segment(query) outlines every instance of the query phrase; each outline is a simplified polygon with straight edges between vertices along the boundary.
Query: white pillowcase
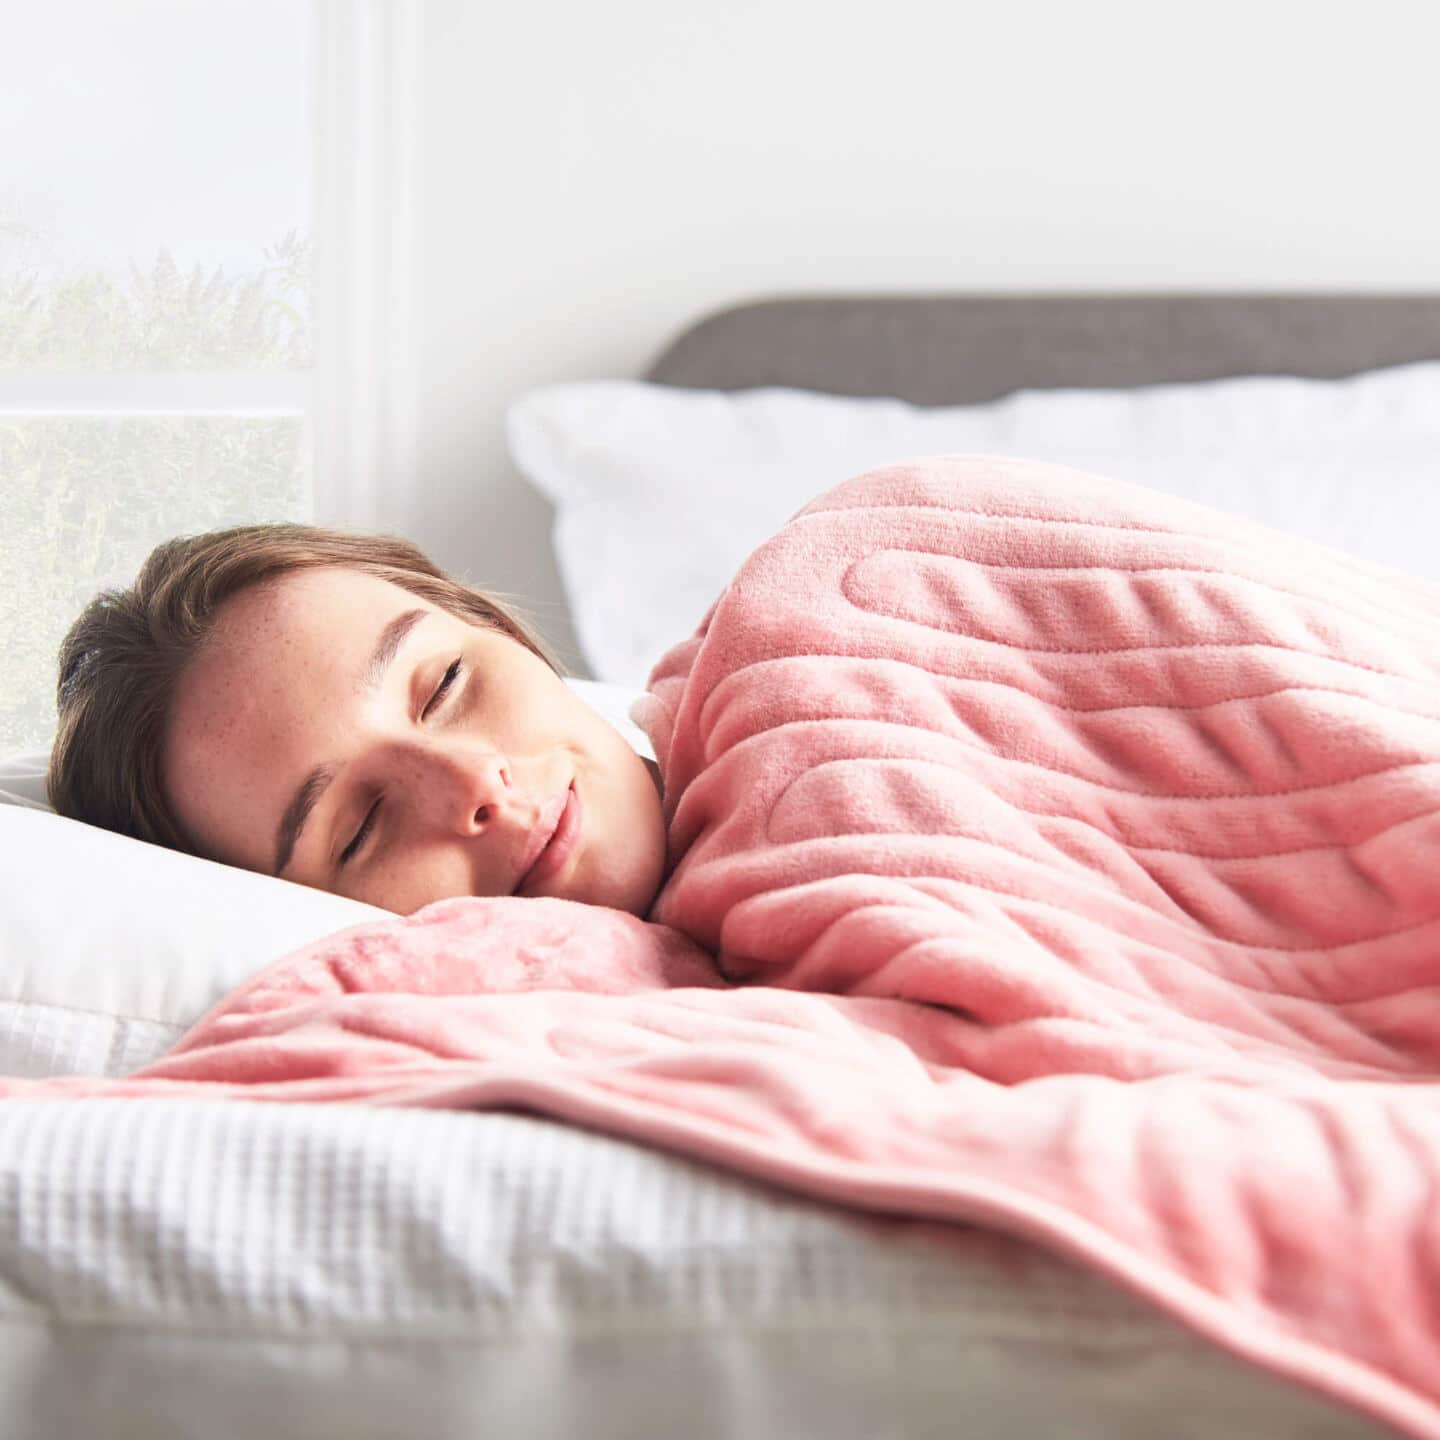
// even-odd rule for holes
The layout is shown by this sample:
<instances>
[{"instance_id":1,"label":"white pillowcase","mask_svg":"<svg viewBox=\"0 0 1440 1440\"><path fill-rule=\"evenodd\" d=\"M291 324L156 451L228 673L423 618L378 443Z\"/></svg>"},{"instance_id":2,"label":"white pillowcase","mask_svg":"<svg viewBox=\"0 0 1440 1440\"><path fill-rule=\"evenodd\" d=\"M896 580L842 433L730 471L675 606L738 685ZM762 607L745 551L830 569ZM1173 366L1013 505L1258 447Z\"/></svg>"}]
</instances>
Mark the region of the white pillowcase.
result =
<instances>
[{"instance_id":1,"label":"white pillowcase","mask_svg":"<svg viewBox=\"0 0 1440 1440\"><path fill-rule=\"evenodd\" d=\"M642 688L655 659L692 630L750 551L815 495L873 466L924 455L974 453L1044 459L1154 488L1258 520L1354 555L1430 578L1440 578L1440 363L1425 362L1333 381L1261 376L1137 389L1025 391L985 405L926 409L889 399L847 398L774 388L730 393L672 388L631 381L598 381L548 386L522 395L506 414L510 452L524 476L556 505L555 547L579 639L594 675L607 682Z\"/></svg>"},{"instance_id":2,"label":"white pillowcase","mask_svg":"<svg viewBox=\"0 0 1440 1440\"><path fill-rule=\"evenodd\" d=\"M389 912L301 885L167 850L34 808L0 805L0 869L6 887L0 917L0 1074L124 1074L160 1054L228 991L278 957L336 930L389 917Z\"/></svg>"},{"instance_id":3,"label":"white pillowcase","mask_svg":"<svg viewBox=\"0 0 1440 1440\"><path fill-rule=\"evenodd\" d=\"M333 931L390 917L390 912L283 880L180 854L53 814L45 803L44 776L47 752L38 749L0 764L0 805L0 1058L0 1074L31 1076L63 1074L120 1075L160 1055L227 992L276 959ZM567 682L651 759L649 740L627 717L635 692L594 682Z\"/></svg>"},{"instance_id":4,"label":"white pillowcase","mask_svg":"<svg viewBox=\"0 0 1440 1440\"><path fill-rule=\"evenodd\" d=\"M20 752L0 759L0 805L16 805L50 811L45 782L49 753L48 747Z\"/></svg>"}]
</instances>

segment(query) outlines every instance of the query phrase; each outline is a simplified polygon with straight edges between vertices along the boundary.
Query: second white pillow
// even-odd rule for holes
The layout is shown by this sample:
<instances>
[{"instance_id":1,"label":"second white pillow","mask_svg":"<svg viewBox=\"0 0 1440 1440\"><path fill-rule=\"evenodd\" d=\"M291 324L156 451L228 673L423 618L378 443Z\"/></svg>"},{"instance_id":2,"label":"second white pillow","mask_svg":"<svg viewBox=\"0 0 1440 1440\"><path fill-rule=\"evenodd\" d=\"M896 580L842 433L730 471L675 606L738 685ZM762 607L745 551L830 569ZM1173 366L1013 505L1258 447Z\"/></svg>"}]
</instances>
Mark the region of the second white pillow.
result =
<instances>
[{"instance_id":1,"label":"second white pillow","mask_svg":"<svg viewBox=\"0 0 1440 1440\"><path fill-rule=\"evenodd\" d=\"M663 650L688 634L751 550L821 491L871 467L924 455L970 453L1040 458L1144 485L1248 517L1360 557L1430 578L1440 578L1440 363L1422 363L1331 381L1264 376L1126 390L1027 391L980 406L925 409L891 399L845 398L777 388L723 393L613 380L554 385L526 393L509 408L506 427L512 456L527 479L556 505L556 554L585 657L600 680L639 688Z\"/></svg>"}]
</instances>

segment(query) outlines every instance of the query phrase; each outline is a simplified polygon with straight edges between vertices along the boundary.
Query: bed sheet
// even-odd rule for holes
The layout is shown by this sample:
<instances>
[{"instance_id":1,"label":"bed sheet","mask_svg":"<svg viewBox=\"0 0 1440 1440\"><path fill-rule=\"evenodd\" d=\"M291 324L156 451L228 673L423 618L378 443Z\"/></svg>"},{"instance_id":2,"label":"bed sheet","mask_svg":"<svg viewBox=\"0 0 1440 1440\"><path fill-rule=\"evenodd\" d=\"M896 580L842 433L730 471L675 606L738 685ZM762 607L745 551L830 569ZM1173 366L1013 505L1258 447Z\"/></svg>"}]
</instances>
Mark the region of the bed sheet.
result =
<instances>
[{"instance_id":1,"label":"bed sheet","mask_svg":"<svg viewBox=\"0 0 1440 1440\"><path fill-rule=\"evenodd\" d=\"M1091 1274L993 1232L871 1216L828 1207L677 1157L533 1116L237 1101L10 1101L0 1118L0 1440L196 1440L346 1436L346 1440L495 1436L603 1440L758 1440L762 1437L1068 1436L1073 1440L1253 1434L1276 1440L1360 1440L1386 1431L1232 1359Z\"/></svg>"}]
</instances>

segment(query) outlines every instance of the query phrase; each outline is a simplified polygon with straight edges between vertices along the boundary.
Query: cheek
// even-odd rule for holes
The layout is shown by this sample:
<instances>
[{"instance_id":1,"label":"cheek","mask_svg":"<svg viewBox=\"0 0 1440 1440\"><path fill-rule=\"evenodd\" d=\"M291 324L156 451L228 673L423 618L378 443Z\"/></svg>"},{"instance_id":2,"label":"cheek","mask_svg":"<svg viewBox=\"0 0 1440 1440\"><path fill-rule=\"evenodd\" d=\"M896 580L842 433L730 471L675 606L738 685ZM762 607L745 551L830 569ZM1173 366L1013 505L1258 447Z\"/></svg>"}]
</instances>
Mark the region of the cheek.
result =
<instances>
[{"instance_id":1,"label":"cheek","mask_svg":"<svg viewBox=\"0 0 1440 1440\"><path fill-rule=\"evenodd\" d=\"M217 674L194 670L182 681L169 721L162 755L161 783L175 818L204 855L227 863L268 872L273 863L275 830L288 797L278 788L282 776L302 773L304 735L300 726L273 701L271 690L254 676Z\"/></svg>"},{"instance_id":2,"label":"cheek","mask_svg":"<svg viewBox=\"0 0 1440 1440\"><path fill-rule=\"evenodd\" d=\"M403 857L392 860L384 869L365 876L353 887L345 890L350 897L400 915L409 915L438 900L472 895L471 879L462 855L452 850L411 851Z\"/></svg>"},{"instance_id":3,"label":"cheek","mask_svg":"<svg viewBox=\"0 0 1440 1440\"><path fill-rule=\"evenodd\" d=\"M667 854L666 833L660 796L644 761L622 740L628 760L623 772L623 789L606 832L599 836L592 859L591 884L604 893L597 900L644 917L659 889Z\"/></svg>"}]
</instances>

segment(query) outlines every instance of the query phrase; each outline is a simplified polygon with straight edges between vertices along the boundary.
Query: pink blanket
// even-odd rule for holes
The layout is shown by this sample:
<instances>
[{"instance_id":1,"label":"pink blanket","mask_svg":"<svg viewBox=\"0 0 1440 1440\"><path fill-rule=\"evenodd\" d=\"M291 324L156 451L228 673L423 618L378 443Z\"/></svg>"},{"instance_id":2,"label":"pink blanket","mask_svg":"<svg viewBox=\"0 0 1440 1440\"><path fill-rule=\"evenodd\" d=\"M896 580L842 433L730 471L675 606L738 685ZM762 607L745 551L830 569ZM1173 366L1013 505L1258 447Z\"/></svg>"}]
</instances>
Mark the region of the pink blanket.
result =
<instances>
[{"instance_id":1,"label":"pink blanket","mask_svg":"<svg viewBox=\"0 0 1440 1440\"><path fill-rule=\"evenodd\" d=\"M159 1095L179 1091L409 1105L525 1106L683 1151L838 1202L1005 1227L1100 1269L1236 1352L1419 1436L1440 1437L1440 600L1438 588L1151 492L1037 464L951 457L869 474L821 498L750 559L694 637L671 652L653 674L647 719L664 772L673 866L650 923L554 900L458 900L333 937L273 965L209 1013L168 1057L127 1079L6 1082L10 1093Z\"/></svg>"}]
</instances>

